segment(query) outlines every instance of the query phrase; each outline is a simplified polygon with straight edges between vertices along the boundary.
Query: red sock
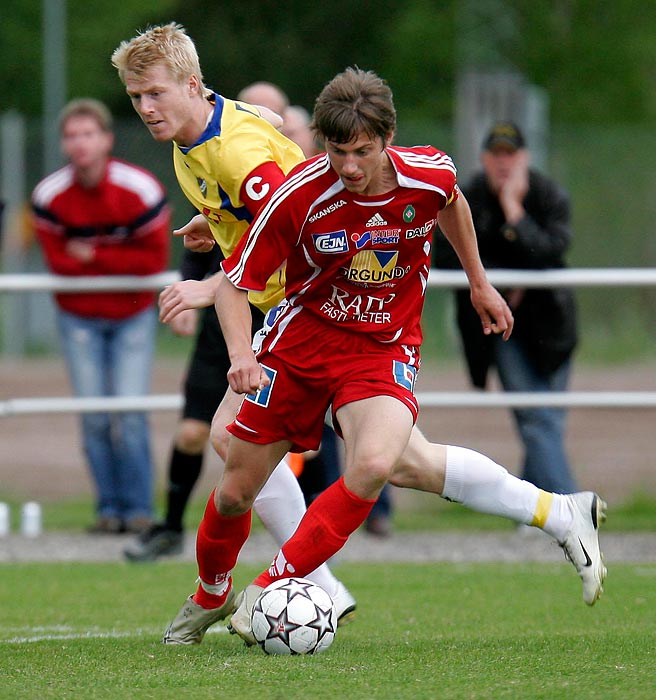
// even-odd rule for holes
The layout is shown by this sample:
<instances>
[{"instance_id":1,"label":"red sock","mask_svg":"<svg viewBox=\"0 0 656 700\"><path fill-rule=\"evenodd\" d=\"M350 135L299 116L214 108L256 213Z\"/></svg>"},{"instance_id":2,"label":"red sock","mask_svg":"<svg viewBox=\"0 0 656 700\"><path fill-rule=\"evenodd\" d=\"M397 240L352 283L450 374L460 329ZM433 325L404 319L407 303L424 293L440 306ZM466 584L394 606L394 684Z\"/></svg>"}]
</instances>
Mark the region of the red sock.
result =
<instances>
[{"instance_id":1,"label":"red sock","mask_svg":"<svg viewBox=\"0 0 656 700\"><path fill-rule=\"evenodd\" d=\"M342 477L329 487L313 501L292 537L283 546L268 571L262 573L253 581L258 585L265 587L275 580L293 575L303 577L310 573L341 549L349 537L366 519L376 500L363 500L346 488Z\"/></svg>"},{"instance_id":2,"label":"red sock","mask_svg":"<svg viewBox=\"0 0 656 700\"><path fill-rule=\"evenodd\" d=\"M193 597L194 601L205 608L215 608L223 604L231 587L231 572L235 565L240 551L250 532L251 520L251 510L237 517L227 517L219 514L214 504L214 490L208 501L203 518L198 529L196 544L196 555L200 579L206 584L219 587L217 594L206 592L200 584Z\"/></svg>"}]
</instances>

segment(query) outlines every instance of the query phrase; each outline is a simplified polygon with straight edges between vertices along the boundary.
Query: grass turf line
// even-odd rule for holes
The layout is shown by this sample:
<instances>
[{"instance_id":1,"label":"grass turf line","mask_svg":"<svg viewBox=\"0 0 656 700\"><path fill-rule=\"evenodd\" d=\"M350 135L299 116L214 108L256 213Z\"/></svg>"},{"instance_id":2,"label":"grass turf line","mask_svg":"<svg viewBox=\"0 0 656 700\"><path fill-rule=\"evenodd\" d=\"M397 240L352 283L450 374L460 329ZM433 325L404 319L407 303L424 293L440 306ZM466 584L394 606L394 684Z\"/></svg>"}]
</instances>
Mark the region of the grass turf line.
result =
<instances>
[{"instance_id":1,"label":"grass turf line","mask_svg":"<svg viewBox=\"0 0 656 700\"><path fill-rule=\"evenodd\" d=\"M160 642L163 629L193 588L194 569L186 563L168 562L145 566L122 564L13 564L0 566L0 611L0 697L4 700L37 696L44 699L77 698L147 699L232 697L247 700L251 698L411 699L424 698L457 699L576 700L652 700L656 661L656 565L612 565L606 593L593 609L582 604L579 580L569 564L529 564L341 564L336 571L359 601L356 621L340 630L331 649L316 657L267 657L257 648L246 648L236 637L221 633L212 634L198 647L167 647ZM259 570L239 566L235 585L242 586Z\"/></svg>"}]
</instances>

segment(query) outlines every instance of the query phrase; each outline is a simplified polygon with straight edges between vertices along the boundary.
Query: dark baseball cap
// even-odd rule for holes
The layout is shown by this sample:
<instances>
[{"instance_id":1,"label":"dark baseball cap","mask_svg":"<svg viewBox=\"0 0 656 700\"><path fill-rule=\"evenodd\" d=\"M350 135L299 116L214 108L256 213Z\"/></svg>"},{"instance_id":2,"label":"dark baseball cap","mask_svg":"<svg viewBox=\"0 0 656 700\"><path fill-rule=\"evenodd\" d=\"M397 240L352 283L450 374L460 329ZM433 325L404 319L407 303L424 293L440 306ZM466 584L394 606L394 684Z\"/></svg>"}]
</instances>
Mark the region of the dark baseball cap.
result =
<instances>
[{"instance_id":1,"label":"dark baseball cap","mask_svg":"<svg viewBox=\"0 0 656 700\"><path fill-rule=\"evenodd\" d=\"M490 151L500 147L509 148L513 150L517 150L525 147L525 140L519 128L513 122L507 121L499 121L492 127L483 144L483 149Z\"/></svg>"}]
</instances>

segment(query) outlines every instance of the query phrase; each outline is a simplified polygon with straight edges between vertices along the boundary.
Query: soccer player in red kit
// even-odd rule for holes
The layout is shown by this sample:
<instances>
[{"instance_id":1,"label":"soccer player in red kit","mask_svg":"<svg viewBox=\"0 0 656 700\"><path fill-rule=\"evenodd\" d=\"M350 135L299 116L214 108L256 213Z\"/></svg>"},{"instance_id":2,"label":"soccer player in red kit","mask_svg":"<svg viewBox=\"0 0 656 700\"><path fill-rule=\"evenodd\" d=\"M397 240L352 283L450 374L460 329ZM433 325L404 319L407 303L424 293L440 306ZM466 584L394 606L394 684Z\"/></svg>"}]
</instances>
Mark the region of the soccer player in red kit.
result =
<instances>
[{"instance_id":1,"label":"soccer player in red kit","mask_svg":"<svg viewBox=\"0 0 656 700\"><path fill-rule=\"evenodd\" d=\"M489 283L479 257L468 205L457 189L455 166L447 155L431 147L400 148L391 145L396 119L390 88L373 73L349 68L326 85L315 105L314 127L325 143L326 153L296 167L263 207L233 253L223 264L225 275L216 283L215 304L233 364L227 377L233 390L246 395L234 422L227 428L232 434L222 481L210 498L200 528L197 556L200 580L212 586L210 595L205 585L201 604L208 608L226 605L233 594L231 573L250 528L250 509L254 498L284 453L312 449L319 445L325 412L330 408L336 428L344 438L346 461L344 474L312 503L293 536L283 545L270 566L240 596L230 627L251 644L250 610L263 587L280 577L305 575L335 554L365 519L386 481L454 497L486 509L485 501L499 498L492 481L502 481L523 502L524 514L560 540L569 554L573 531L593 559L594 572L584 582L584 598L598 597L605 572L598 547L596 519L604 503L594 494L573 495L591 512L575 516L568 497L536 492L485 457L464 448L434 445L435 461L404 458L419 409L413 392L422 337L420 321L429 271L432 230L438 224L454 248L469 279L472 302L481 320L483 331L509 337L514 321L506 302ZM256 357L251 347L247 291L262 289L270 275L285 263L287 274L285 297ZM184 605L164 637L196 627ZM494 474L481 495L475 480L481 474ZM457 484L447 476L452 469L460 470Z\"/></svg>"},{"instance_id":2,"label":"soccer player in red kit","mask_svg":"<svg viewBox=\"0 0 656 700\"><path fill-rule=\"evenodd\" d=\"M151 27L119 45L111 57L135 109L153 137L159 142L172 142L173 163L178 183L189 200L200 213L177 233L184 235L185 247L199 253L206 253L218 245L224 257L231 254L255 214L292 168L304 159L301 149L274 127L282 125L282 119L269 109L226 98L205 86L196 47L182 26L173 22ZM305 511L305 503L298 481L287 464L282 462L257 496L254 508L267 529L280 545L292 534ZM187 602L186 615L194 624L179 634L167 634L164 642L174 644L196 644L201 642L207 628L233 612L231 603L212 609L214 583L202 581L196 594ZM219 456L224 457L230 436L224 427L234 419L241 397L228 390L223 398L214 397L220 404L213 418L210 439ZM307 576L331 594L341 624L355 611L356 602L344 585L334 577L327 565ZM266 312L284 298L284 274L282 270L273 274L264 291L248 296L258 311ZM205 281L188 279L173 284L161 294L165 297L179 289L202 288ZM196 545L202 548L205 538L201 532ZM225 378L227 368L216 367ZM213 296L203 306L211 305Z\"/></svg>"}]
</instances>

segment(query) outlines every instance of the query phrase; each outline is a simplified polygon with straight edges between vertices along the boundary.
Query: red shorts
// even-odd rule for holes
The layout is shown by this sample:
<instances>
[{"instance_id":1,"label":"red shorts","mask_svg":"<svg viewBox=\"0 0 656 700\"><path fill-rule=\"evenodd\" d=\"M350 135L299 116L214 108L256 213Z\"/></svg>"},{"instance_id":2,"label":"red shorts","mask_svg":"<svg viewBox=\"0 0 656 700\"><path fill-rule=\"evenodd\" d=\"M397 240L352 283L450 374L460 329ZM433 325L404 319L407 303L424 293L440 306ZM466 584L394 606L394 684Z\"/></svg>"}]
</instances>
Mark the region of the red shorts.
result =
<instances>
[{"instance_id":1,"label":"red shorts","mask_svg":"<svg viewBox=\"0 0 656 700\"><path fill-rule=\"evenodd\" d=\"M386 344L370 339L367 335L343 331L314 318L306 310L294 309L288 311L267 336L257 357L272 382L268 387L244 398L235 420L228 428L232 434L248 442L267 444L283 440L291 441L295 452L317 449L320 444L326 411L332 406L333 416L340 407L350 402L382 395L395 397L407 407L415 422L418 414L418 404L414 395L414 387L419 361L419 349L398 344ZM335 429L340 432L336 420Z\"/></svg>"}]
</instances>

